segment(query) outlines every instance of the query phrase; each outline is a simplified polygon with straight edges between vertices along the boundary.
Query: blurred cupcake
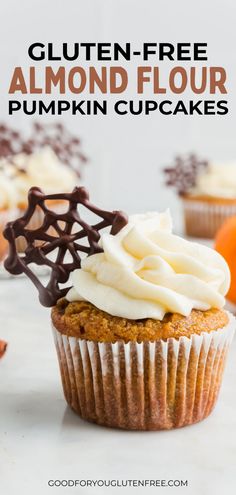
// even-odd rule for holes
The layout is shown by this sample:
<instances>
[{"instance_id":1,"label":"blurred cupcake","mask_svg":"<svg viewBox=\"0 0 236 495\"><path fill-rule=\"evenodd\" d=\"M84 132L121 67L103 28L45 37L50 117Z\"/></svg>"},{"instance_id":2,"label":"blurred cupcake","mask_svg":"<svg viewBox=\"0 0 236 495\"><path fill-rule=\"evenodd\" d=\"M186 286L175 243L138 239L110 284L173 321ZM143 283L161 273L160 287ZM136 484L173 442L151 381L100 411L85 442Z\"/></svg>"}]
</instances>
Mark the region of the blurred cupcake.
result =
<instances>
[{"instance_id":1,"label":"blurred cupcake","mask_svg":"<svg viewBox=\"0 0 236 495\"><path fill-rule=\"evenodd\" d=\"M42 188L48 195L62 191L69 192L78 184L81 170L81 166L86 160L80 149L80 140L71 136L61 124L48 124L45 126L38 124L34 124L31 136L27 139L4 125L0 126L0 168L2 172L12 183L15 193L15 202L21 216L27 207L28 191L33 185ZM42 224L42 212L39 207L35 212L34 216L28 226L31 229L36 229ZM53 209L58 212L63 211L64 202L60 200L53 202L48 202ZM25 247L24 239L19 238L17 245L19 251L23 251Z\"/></svg>"},{"instance_id":2,"label":"blurred cupcake","mask_svg":"<svg viewBox=\"0 0 236 495\"><path fill-rule=\"evenodd\" d=\"M78 177L75 171L61 163L53 150L47 147L28 155L22 154L15 155L12 159L12 162L7 166L11 168L11 179L15 192L17 200L17 205L19 212L19 216L23 215L27 207L28 201L28 192L31 186L36 185L44 190L46 194L53 194L61 191L70 192L78 182ZM43 217L43 213L41 208L37 208L28 226L31 229L36 229L40 227ZM62 200L53 201L48 199L47 205L58 213L63 212L66 203ZM24 251L25 247L25 240L19 237L17 244L18 251ZM12 167L14 167L14 172Z\"/></svg>"},{"instance_id":3,"label":"blurred cupcake","mask_svg":"<svg viewBox=\"0 0 236 495\"><path fill-rule=\"evenodd\" d=\"M70 192L78 182L78 176L74 170L61 163L54 151L50 147L45 147L40 150L27 155L22 153L14 156L12 159L10 165L8 162L9 171L17 196L17 203L19 210L23 211L26 209L28 202L28 192L30 188L36 185L38 187L43 188L46 194L53 194L61 191L62 189L66 192Z\"/></svg>"},{"instance_id":4,"label":"blurred cupcake","mask_svg":"<svg viewBox=\"0 0 236 495\"><path fill-rule=\"evenodd\" d=\"M213 238L219 228L226 219L236 214L236 164L216 164L198 160L194 154L187 157L177 157L174 166L164 169L167 179L166 184L175 188L182 201L184 213L185 232L188 236L204 238Z\"/></svg>"}]
</instances>

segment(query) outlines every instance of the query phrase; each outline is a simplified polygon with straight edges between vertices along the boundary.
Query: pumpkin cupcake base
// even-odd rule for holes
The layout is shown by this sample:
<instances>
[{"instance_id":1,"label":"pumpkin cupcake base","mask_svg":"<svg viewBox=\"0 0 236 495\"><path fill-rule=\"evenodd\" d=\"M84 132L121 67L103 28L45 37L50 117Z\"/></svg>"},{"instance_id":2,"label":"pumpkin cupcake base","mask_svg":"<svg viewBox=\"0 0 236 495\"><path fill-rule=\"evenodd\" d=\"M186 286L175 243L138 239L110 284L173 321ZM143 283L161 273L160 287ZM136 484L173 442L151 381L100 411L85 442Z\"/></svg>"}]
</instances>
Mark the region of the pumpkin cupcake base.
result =
<instances>
[{"instance_id":1,"label":"pumpkin cupcake base","mask_svg":"<svg viewBox=\"0 0 236 495\"><path fill-rule=\"evenodd\" d=\"M88 301L76 301L70 302L65 298L60 298L52 309L52 321L54 325L62 334L83 339L89 341L113 343L120 341L125 343L134 342L154 342L158 340L166 340L171 337L178 340L181 336L189 337L193 334L200 334L203 332L210 332L226 326L229 320L227 311L212 308L205 311L197 310L193 309L188 317L175 313L166 313L162 320L156 320L149 318L138 320L132 320L125 318L110 315L106 312L96 307Z\"/></svg>"},{"instance_id":2,"label":"pumpkin cupcake base","mask_svg":"<svg viewBox=\"0 0 236 495\"><path fill-rule=\"evenodd\" d=\"M76 337L69 337L63 334L53 326L53 330L59 363L64 394L69 406L84 419L105 426L133 430L156 430L178 428L201 421L210 414L216 402L220 388L229 346L234 333L234 318L229 314L229 323L216 331L188 337L162 339L154 342L120 342L112 343L87 341Z\"/></svg>"}]
</instances>

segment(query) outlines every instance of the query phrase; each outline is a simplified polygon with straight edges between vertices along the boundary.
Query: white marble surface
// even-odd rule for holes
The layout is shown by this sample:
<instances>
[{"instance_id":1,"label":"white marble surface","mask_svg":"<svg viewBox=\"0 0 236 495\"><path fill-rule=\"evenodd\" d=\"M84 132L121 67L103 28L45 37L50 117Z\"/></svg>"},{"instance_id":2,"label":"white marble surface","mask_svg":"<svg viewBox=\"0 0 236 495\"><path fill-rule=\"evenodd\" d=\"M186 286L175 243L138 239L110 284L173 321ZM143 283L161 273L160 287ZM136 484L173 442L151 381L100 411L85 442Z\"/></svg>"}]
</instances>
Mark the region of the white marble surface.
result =
<instances>
[{"instance_id":1,"label":"white marble surface","mask_svg":"<svg viewBox=\"0 0 236 495\"><path fill-rule=\"evenodd\" d=\"M236 448L236 393L235 389L236 353L236 342L233 343L218 404L212 415L202 423L182 429L168 432L128 432L102 428L82 421L67 407L63 397L54 345L51 333L49 312L38 304L34 289L25 278L0 280L0 337L8 341L9 345L6 356L0 361L0 493L6 495L25 494L82 494L86 495L120 493L185 493L189 495L208 495L224 493L231 495L236 492L236 474L235 470ZM189 486L180 488L49 488L47 484L50 479L174 479L189 480Z\"/></svg>"}]
</instances>

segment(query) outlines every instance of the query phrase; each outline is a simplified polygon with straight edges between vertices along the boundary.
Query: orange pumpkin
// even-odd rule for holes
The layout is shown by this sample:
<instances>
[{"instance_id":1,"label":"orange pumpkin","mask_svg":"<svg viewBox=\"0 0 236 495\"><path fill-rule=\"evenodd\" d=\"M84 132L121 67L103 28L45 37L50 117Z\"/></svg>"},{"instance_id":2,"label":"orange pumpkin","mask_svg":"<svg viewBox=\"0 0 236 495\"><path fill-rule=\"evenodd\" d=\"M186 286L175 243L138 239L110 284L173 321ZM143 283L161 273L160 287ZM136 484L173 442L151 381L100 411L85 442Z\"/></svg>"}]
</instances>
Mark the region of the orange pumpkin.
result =
<instances>
[{"instance_id":1,"label":"orange pumpkin","mask_svg":"<svg viewBox=\"0 0 236 495\"><path fill-rule=\"evenodd\" d=\"M6 350L7 346L6 342L2 340L0 340L0 358L3 356Z\"/></svg>"},{"instance_id":2,"label":"orange pumpkin","mask_svg":"<svg viewBox=\"0 0 236 495\"><path fill-rule=\"evenodd\" d=\"M226 220L218 231L215 240L215 248L225 259L229 266L231 274L231 283L229 291L227 297L231 302L236 303L236 216L232 216Z\"/></svg>"}]
</instances>

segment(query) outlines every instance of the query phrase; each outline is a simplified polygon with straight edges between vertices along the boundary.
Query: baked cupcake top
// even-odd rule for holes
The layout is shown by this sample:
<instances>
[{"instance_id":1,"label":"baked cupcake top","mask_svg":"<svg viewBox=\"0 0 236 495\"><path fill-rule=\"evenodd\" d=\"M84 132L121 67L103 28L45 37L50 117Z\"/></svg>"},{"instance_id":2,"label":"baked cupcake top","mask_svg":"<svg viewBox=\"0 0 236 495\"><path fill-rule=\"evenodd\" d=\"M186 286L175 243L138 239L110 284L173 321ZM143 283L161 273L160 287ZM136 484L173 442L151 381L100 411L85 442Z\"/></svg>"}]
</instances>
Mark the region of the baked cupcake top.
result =
<instances>
[{"instance_id":1,"label":"baked cupcake top","mask_svg":"<svg viewBox=\"0 0 236 495\"><path fill-rule=\"evenodd\" d=\"M133 341L139 342L173 338L178 339L183 336L190 338L192 334L199 335L204 332L208 333L219 330L228 324L229 320L227 312L223 310L211 309L206 311L192 310L189 316L185 317L177 313L167 313L162 320L155 320L150 318L135 320L113 316L97 308L89 302L83 301L68 302L65 298L58 300L57 305L52 308L52 321L56 329L63 334L91 341L106 342L113 342L122 341L126 342Z\"/></svg>"},{"instance_id":2,"label":"baked cupcake top","mask_svg":"<svg viewBox=\"0 0 236 495\"><path fill-rule=\"evenodd\" d=\"M54 151L49 147L45 147L31 154L26 154L22 153L15 155L9 159L2 159L0 162L0 167L3 173L11 179L12 185L15 191L16 200L18 205L24 207L27 203L28 194L29 188L36 185L44 190L48 194L60 192L62 190L66 192L71 191L78 181L78 177L75 171L62 163L60 161Z\"/></svg>"},{"instance_id":3,"label":"baked cupcake top","mask_svg":"<svg viewBox=\"0 0 236 495\"><path fill-rule=\"evenodd\" d=\"M228 267L223 258L215 251L202 245L185 240L173 234L170 212L160 213L155 212L131 216L127 225L115 236L107 233L101 234L100 245L103 251L81 260L81 268L74 270L72 277L73 288L67 294L67 300L71 302L84 300L110 315L135 320L149 318L156 320L162 320L167 313L176 313L188 317L193 309L205 311L211 308L223 308L225 301L224 297L228 290L230 281L230 275Z\"/></svg>"}]
</instances>

